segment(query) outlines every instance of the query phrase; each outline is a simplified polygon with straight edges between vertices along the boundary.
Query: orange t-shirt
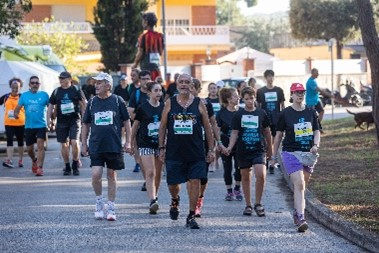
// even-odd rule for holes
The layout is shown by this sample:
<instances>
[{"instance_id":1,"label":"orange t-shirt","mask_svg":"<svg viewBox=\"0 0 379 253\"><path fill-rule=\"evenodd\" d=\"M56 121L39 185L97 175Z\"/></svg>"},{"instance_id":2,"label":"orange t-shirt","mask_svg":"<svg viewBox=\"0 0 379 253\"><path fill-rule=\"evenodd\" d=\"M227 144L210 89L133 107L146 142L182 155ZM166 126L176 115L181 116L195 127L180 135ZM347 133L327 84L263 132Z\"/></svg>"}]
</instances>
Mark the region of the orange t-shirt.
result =
<instances>
[{"instance_id":1,"label":"orange t-shirt","mask_svg":"<svg viewBox=\"0 0 379 253\"><path fill-rule=\"evenodd\" d=\"M21 126L25 125L25 112L23 106L21 109L19 114L19 118L17 119L14 118L14 111L18 104L18 102L20 95L19 95L15 97L9 94L7 94L1 98L0 105L4 104L5 109L4 120L4 125L9 126Z\"/></svg>"}]
</instances>

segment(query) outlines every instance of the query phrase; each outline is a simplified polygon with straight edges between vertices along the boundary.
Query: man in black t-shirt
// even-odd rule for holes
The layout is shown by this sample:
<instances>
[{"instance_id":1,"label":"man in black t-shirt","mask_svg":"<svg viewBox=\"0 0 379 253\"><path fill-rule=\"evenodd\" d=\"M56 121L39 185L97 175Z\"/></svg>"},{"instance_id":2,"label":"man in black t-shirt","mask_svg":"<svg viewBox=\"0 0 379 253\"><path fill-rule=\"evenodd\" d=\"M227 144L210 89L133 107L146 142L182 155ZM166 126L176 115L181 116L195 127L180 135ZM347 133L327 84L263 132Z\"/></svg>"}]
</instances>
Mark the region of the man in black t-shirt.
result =
<instances>
[{"instance_id":1,"label":"man in black t-shirt","mask_svg":"<svg viewBox=\"0 0 379 253\"><path fill-rule=\"evenodd\" d=\"M177 72L174 76L174 82L170 83L167 89L164 100L166 101L169 98L174 96L178 94L177 86L176 81L180 74L178 73Z\"/></svg>"},{"instance_id":2,"label":"man in black t-shirt","mask_svg":"<svg viewBox=\"0 0 379 253\"><path fill-rule=\"evenodd\" d=\"M127 104L128 100L129 102L130 96L128 90L127 76L126 75L122 75L120 78L120 82L118 86L116 86L113 93L116 95L121 96Z\"/></svg>"},{"instance_id":3,"label":"man in black t-shirt","mask_svg":"<svg viewBox=\"0 0 379 253\"><path fill-rule=\"evenodd\" d=\"M79 140L81 124L81 115L83 115L86 107L86 100L84 94L78 86L72 85L72 78L70 72L62 72L59 76L59 80L61 86L54 90L50 97L47 115L47 122L49 127L51 128L55 125L52 120L53 110L55 110L54 114L56 115L57 120L56 133L58 142L61 143L61 152L65 165L65 169L63 175L70 175L72 170L74 175L80 175L78 168L79 166ZM72 147L72 166L71 168L69 158L70 156L70 144Z\"/></svg>"}]
</instances>

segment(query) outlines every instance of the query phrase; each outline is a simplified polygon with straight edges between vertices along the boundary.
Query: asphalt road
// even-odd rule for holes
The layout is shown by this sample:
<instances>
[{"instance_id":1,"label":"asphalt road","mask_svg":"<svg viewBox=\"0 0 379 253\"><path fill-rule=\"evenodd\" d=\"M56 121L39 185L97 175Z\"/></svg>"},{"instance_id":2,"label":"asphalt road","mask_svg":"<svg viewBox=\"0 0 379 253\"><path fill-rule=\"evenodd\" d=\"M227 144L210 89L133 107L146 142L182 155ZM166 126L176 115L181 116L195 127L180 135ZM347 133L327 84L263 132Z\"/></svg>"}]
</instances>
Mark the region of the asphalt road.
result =
<instances>
[{"instance_id":1,"label":"asphalt road","mask_svg":"<svg viewBox=\"0 0 379 253\"><path fill-rule=\"evenodd\" d=\"M267 183L263 202L266 209L266 217L260 218L254 215L250 217L243 216L244 202L235 201L229 202L224 201L225 186L223 182L221 169L209 174L209 187L206 193L203 217L199 219L200 230L191 230L185 227L185 218L188 212L188 200L184 190L181 195L181 214L178 221L170 221L168 213L170 200L164 177L159 195L161 209L157 215L148 215L148 199L146 193L139 191L143 182L141 173L132 173L134 162L128 155L126 159L127 168L119 173L118 193L116 201L117 221L113 222L94 220L95 197L91 184L91 172L88 159L84 158L80 176L62 176L63 163L55 139L50 139L45 164L45 176L37 177L32 174L30 160L25 157L25 167L12 169L0 168L0 252L39 252L171 252L297 252L301 253L308 252L365 252L365 251L330 231L308 216L310 228L306 233L297 233L291 219L292 197L279 171L272 175L267 175ZM105 175L103 181L106 186Z\"/></svg>"}]
</instances>

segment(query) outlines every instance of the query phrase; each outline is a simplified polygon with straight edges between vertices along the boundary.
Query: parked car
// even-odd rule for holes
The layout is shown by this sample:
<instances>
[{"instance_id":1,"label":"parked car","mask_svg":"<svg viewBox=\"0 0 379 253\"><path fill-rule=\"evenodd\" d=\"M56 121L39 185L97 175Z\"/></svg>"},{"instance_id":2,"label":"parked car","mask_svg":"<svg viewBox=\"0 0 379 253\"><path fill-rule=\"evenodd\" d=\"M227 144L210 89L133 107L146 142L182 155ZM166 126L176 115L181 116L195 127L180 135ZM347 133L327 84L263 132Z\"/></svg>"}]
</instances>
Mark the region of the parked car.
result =
<instances>
[{"instance_id":1,"label":"parked car","mask_svg":"<svg viewBox=\"0 0 379 253\"><path fill-rule=\"evenodd\" d=\"M247 83L249 79L249 77L232 77L234 78L222 79L223 83L224 81L225 87L232 87L236 88L237 84L242 81L245 81ZM256 78L256 84L255 88L258 89L264 86L265 86L265 84L262 79Z\"/></svg>"}]
</instances>

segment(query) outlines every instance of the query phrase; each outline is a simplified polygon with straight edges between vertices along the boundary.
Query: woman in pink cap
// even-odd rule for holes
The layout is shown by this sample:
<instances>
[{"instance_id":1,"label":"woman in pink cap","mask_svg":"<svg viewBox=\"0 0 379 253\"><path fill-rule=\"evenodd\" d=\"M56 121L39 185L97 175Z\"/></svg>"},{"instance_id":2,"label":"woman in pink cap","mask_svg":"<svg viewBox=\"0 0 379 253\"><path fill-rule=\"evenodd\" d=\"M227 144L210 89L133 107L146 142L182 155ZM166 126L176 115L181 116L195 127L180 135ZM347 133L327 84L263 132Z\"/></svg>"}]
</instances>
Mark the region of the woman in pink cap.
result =
<instances>
[{"instance_id":1,"label":"woman in pink cap","mask_svg":"<svg viewBox=\"0 0 379 253\"><path fill-rule=\"evenodd\" d=\"M309 228L304 216L305 204L304 192L317 161L319 144L320 144L320 134L316 110L306 107L304 103L305 90L303 85L299 83L293 83L290 88L292 105L281 111L277 125L277 130L274 143L273 155L271 161L272 165L276 162L278 153L278 148L285 132L285 136L282 145L281 159L285 170L289 176L294 186L294 207L295 209L293 214L294 222L297 227L297 232L304 232Z\"/></svg>"}]
</instances>

